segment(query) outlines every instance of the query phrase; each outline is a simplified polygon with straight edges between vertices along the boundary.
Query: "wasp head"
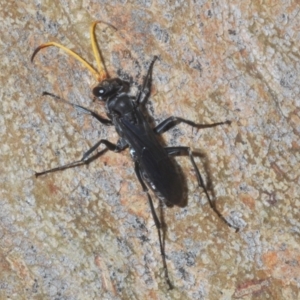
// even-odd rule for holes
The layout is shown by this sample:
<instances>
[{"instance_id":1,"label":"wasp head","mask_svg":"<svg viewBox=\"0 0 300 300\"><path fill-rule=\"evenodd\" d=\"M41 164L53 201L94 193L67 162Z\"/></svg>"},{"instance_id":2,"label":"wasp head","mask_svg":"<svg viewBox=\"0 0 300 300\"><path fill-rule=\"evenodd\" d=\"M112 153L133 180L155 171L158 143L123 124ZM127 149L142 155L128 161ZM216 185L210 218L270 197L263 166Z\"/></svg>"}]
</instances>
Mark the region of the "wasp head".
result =
<instances>
[{"instance_id":1,"label":"wasp head","mask_svg":"<svg viewBox=\"0 0 300 300\"><path fill-rule=\"evenodd\" d=\"M106 79L101 82L95 87L93 89L93 94L97 99L105 101L106 100L110 97L114 96L123 92L127 92L129 89L129 83L121 80L122 79L117 78L114 78L110 79Z\"/></svg>"}]
</instances>

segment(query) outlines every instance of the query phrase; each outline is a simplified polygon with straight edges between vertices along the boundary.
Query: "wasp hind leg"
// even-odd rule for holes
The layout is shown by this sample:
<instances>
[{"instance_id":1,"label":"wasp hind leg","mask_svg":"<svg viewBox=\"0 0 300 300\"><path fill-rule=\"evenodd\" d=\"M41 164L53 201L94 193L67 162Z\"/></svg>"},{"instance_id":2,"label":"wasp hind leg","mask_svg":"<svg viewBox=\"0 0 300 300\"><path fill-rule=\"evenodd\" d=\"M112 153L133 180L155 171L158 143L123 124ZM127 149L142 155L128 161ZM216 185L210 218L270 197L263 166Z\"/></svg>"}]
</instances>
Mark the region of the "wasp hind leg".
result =
<instances>
[{"instance_id":1,"label":"wasp hind leg","mask_svg":"<svg viewBox=\"0 0 300 300\"><path fill-rule=\"evenodd\" d=\"M193 153L190 147L179 146L177 147L167 147L165 148L169 156L189 156L190 160L192 164L197 177L198 185L203 188L205 194L208 200L209 204L213 211L217 214L220 219L230 227L235 229L237 231L240 229L229 223L221 213L217 209L214 201L212 201L207 188L205 184L198 168L195 162Z\"/></svg>"},{"instance_id":2,"label":"wasp hind leg","mask_svg":"<svg viewBox=\"0 0 300 300\"><path fill-rule=\"evenodd\" d=\"M174 288L169 278L169 275L166 261L165 246L166 225L164 221L163 210L163 204L160 200L160 221L159 219L155 211L155 210L152 199L150 195L147 187L142 178L142 177L139 166L137 162L135 162L135 172L144 192L146 192L151 211L152 216L156 227L158 232L159 241L162 260L163 264L165 279L169 287L169 289L173 289Z\"/></svg>"}]
</instances>

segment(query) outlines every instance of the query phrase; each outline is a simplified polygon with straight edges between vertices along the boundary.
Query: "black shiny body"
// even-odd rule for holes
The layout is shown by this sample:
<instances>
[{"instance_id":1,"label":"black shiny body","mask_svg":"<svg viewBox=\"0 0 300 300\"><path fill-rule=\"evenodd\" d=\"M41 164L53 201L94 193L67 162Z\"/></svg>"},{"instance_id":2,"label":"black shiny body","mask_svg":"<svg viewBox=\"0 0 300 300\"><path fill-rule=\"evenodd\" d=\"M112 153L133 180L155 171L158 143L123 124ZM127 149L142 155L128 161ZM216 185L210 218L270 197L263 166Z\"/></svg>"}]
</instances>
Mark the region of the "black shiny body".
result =
<instances>
[{"instance_id":1,"label":"black shiny body","mask_svg":"<svg viewBox=\"0 0 300 300\"><path fill-rule=\"evenodd\" d=\"M44 95L49 95L57 99L61 100L86 113L91 115L104 125L109 126L114 126L119 136L119 141L115 144L105 139L101 139L86 152L81 159L68 164L44 171L36 173L37 176L80 165L89 163L100 156L107 150L119 152L128 147L134 164L134 168L138 179L144 191L147 195L154 221L158 231L159 240L166 282L171 290L173 287L168 275L164 245L165 234L166 228L163 217L163 203L170 207L176 205L181 206L185 205L184 201L185 187L180 173L171 157L174 156L184 155L189 157L195 171L199 186L202 187L208 199L210 205L217 215L227 224L232 227L215 207L209 195L193 157L193 153L189 147L180 146L174 147L164 147L160 142L157 136L181 123L184 123L196 128L207 128L230 123L229 121L210 124L197 124L191 121L178 117L169 117L154 128L151 127L144 113L146 103L150 94L151 86L151 75L155 57L150 66L139 94L135 97L130 96L128 83L118 78L104 79L93 89L93 93L96 99L105 102L106 111L108 119L104 118L96 113L82 106L70 103L52 94L45 92ZM147 186L152 190L159 199L160 219L157 215L150 195ZM90 155L102 144L106 146L106 150Z\"/></svg>"},{"instance_id":2,"label":"black shiny body","mask_svg":"<svg viewBox=\"0 0 300 300\"><path fill-rule=\"evenodd\" d=\"M143 114L143 110L136 101L126 93L122 93L113 96L106 101L106 107L108 116L110 116L113 124L120 137L120 139L117 145L122 149L128 146L130 149L131 157L138 165L142 178L158 197L165 202L167 206L179 205L183 197L183 186L182 181L173 162L165 149L158 140L157 136L154 132L147 120Z\"/></svg>"}]
</instances>

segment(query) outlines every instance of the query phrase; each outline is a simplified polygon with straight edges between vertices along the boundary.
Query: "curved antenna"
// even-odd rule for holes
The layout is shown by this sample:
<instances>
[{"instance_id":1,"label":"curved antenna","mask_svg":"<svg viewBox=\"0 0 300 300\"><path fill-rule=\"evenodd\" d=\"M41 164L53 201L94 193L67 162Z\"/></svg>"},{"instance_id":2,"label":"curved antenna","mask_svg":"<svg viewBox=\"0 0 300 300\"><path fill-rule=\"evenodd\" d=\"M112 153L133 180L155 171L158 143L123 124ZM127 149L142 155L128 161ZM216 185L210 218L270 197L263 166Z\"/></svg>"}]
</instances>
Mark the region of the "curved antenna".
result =
<instances>
[{"instance_id":1,"label":"curved antenna","mask_svg":"<svg viewBox=\"0 0 300 300\"><path fill-rule=\"evenodd\" d=\"M90 27L90 34L92 47L94 55L98 68L99 79L98 80L99 82L108 77L108 74L106 70L105 65L103 61L102 55L97 43L95 33L95 28L98 23L103 23L111 27L115 30L117 30L114 26L106 22L102 21L96 21L92 23ZM103 77L104 78L101 78L101 74ZM102 75L103 73L105 76Z\"/></svg>"},{"instance_id":2,"label":"curved antenna","mask_svg":"<svg viewBox=\"0 0 300 300\"><path fill-rule=\"evenodd\" d=\"M72 56L79 61L91 72L98 82L100 82L106 78L108 77L103 60L101 56L101 53L99 47L98 47L95 35L95 28L98 23L103 23L110 26L111 27L116 30L117 30L115 27L108 23L101 21L96 21L91 24L90 29L90 34L92 47L94 56L97 64L98 70L97 70L83 58L73 51L58 43L54 42L49 42L41 45L35 49L31 57L31 62L33 62L33 60L37 53L42 49L47 47L54 46L59 48L66 52L68 54Z\"/></svg>"}]
</instances>

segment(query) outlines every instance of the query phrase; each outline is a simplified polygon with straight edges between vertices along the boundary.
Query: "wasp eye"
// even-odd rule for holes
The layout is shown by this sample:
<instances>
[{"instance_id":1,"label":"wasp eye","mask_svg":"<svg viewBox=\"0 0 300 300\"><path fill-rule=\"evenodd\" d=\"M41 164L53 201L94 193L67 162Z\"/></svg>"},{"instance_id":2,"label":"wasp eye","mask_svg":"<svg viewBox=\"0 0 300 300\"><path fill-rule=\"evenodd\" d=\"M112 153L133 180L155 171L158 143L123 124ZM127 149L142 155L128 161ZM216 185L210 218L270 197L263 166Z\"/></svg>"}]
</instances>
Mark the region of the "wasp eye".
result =
<instances>
[{"instance_id":1,"label":"wasp eye","mask_svg":"<svg viewBox=\"0 0 300 300\"><path fill-rule=\"evenodd\" d=\"M106 90L102 87L95 87L93 90L94 97L95 96L99 98L101 98L104 94L105 96Z\"/></svg>"}]
</instances>

